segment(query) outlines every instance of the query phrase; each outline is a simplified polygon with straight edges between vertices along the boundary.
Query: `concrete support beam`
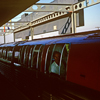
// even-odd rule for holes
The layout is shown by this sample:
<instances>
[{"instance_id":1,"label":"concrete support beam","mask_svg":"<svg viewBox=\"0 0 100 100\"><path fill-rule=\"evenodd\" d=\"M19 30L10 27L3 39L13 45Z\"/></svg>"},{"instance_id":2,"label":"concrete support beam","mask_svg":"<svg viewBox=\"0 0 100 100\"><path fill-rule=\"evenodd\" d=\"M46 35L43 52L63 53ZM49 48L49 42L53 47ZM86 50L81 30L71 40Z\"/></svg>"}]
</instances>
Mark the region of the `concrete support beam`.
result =
<instances>
[{"instance_id":1,"label":"concrete support beam","mask_svg":"<svg viewBox=\"0 0 100 100\"><path fill-rule=\"evenodd\" d=\"M30 28L31 32L31 40L33 40L34 36L34 28L32 27Z\"/></svg>"},{"instance_id":2,"label":"concrete support beam","mask_svg":"<svg viewBox=\"0 0 100 100\"><path fill-rule=\"evenodd\" d=\"M48 3L38 3L34 5L25 10L24 12L49 12L60 11L64 11L68 12L72 11L71 6L73 4L54 4L50 3L52 4Z\"/></svg>"}]
</instances>

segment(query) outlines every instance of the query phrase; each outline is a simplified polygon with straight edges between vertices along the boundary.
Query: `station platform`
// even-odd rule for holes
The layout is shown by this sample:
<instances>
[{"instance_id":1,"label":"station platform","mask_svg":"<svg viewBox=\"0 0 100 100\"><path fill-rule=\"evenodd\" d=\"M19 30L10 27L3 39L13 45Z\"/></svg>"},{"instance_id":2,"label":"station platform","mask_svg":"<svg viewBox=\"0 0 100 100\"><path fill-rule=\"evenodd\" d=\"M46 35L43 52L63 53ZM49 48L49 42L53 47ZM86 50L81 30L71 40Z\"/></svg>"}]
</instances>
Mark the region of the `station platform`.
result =
<instances>
[{"instance_id":1,"label":"station platform","mask_svg":"<svg viewBox=\"0 0 100 100\"><path fill-rule=\"evenodd\" d=\"M15 87L2 75L0 73L0 100L31 100L27 97Z\"/></svg>"}]
</instances>

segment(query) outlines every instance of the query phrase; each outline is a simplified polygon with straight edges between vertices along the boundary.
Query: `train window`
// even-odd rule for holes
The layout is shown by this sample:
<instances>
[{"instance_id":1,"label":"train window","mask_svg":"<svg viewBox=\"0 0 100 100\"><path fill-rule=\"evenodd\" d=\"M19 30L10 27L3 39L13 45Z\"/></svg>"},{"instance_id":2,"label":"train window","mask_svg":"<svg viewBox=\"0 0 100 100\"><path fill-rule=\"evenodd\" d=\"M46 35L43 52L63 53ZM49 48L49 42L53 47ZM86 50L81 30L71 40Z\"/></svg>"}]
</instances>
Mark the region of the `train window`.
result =
<instances>
[{"instance_id":1,"label":"train window","mask_svg":"<svg viewBox=\"0 0 100 100\"><path fill-rule=\"evenodd\" d=\"M32 57L32 53L35 48L34 44L33 46L30 46L30 48L28 58L28 67L29 69L31 67L31 63L32 59L31 61Z\"/></svg>"},{"instance_id":2,"label":"train window","mask_svg":"<svg viewBox=\"0 0 100 100\"><path fill-rule=\"evenodd\" d=\"M20 65L20 59L21 55L22 47L15 47L14 54L14 61L15 63L19 63Z\"/></svg>"},{"instance_id":3,"label":"train window","mask_svg":"<svg viewBox=\"0 0 100 100\"><path fill-rule=\"evenodd\" d=\"M69 44L65 44L63 47L60 60L60 75L62 79L65 79L66 78L67 66L67 62L69 51Z\"/></svg>"},{"instance_id":4,"label":"train window","mask_svg":"<svg viewBox=\"0 0 100 100\"><path fill-rule=\"evenodd\" d=\"M19 51L15 51L14 56L14 62L18 63L18 61Z\"/></svg>"},{"instance_id":5,"label":"train window","mask_svg":"<svg viewBox=\"0 0 100 100\"><path fill-rule=\"evenodd\" d=\"M44 45L41 45L38 56L38 64L37 67L39 71L41 66L42 55L44 47Z\"/></svg>"},{"instance_id":6,"label":"train window","mask_svg":"<svg viewBox=\"0 0 100 100\"><path fill-rule=\"evenodd\" d=\"M47 50L45 61L45 73L49 73L49 67L51 63L52 56L51 56L53 53L53 51L55 47L55 45L50 45Z\"/></svg>"},{"instance_id":7,"label":"train window","mask_svg":"<svg viewBox=\"0 0 100 100\"><path fill-rule=\"evenodd\" d=\"M7 60L9 61L13 60L12 59L13 48L11 47L10 46L7 50Z\"/></svg>"},{"instance_id":8,"label":"train window","mask_svg":"<svg viewBox=\"0 0 100 100\"><path fill-rule=\"evenodd\" d=\"M65 76L65 74L67 69L67 64L68 50L69 49L68 46L70 44L56 44L52 51L53 51L51 57L51 61L48 61L47 59L47 63L49 62L48 66L47 64L46 66L46 70L47 68L46 72L48 69L48 72L54 75L58 76L59 74L60 77L65 79L66 74ZM48 57L51 55L47 55ZM49 69L48 67L49 65Z\"/></svg>"},{"instance_id":9,"label":"train window","mask_svg":"<svg viewBox=\"0 0 100 100\"><path fill-rule=\"evenodd\" d=\"M24 56L25 48L28 46L24 46L20 49L21 57L21 61L20 59L21 64L23 64Z\"/></svg>"},{"instance_id":10,"label":"train window","mask_svg":"<svg viewBox=\"0 0 100 100\"><path fill-rule=\"evenodd\" d=\"M2 58L2 48L0 48L0 58Z\"/></svg>"},{"instance_id":11,"label":"train window","mask_svg":"<svg viewBox=\"0 0 100 100\"><path fill-rule=\"evenodd\" d=\"M22 56L22 52L24 47L22 45L19 50L18 62L20 65L22 61L23 60Z\"/></svg>"},{"instance_id":12,"label":"train window","mask_svg":"<svg viewBox=\"0 0 100 100\"><path fill-rule=\"evenodd\" d=\"M40 49L41 45L36 45L36 46L33 52L32 57L31 68L35 69L39 66L37 66L38 62L38 57L39 53L38 55L39 51L39 47Z\"/></svg>"},{"instance_id":13,"label":"train window","mask_svg":"<svg viewBox=\"0 0 100 100\"><path fill-rule=\"evenodd\" d=\"M23 63L26 67L27 65L27 60L28 54L30 47L28 46L27 45L24 51L24 56Z\"/></svg>"},{"instance_id":14,"label":"train window","mask_svg":"<svg viewBox=\"0 0 100 100\"><path fill-rule=\"evenodd\" d=\"M6 59L6 55L7 55L6 51L7 51L5 47L3 50L3 59Z\"/></svg>"},{"instance_id":15,"label":"train window","mask_svg":"<svg viewBox=\"0 0 100 100\"><path fill-rule=\"evenodd\" d=\"M59 67L60 66L60 58L61 58L62 47L63 48L64 44L56 44L54 49L54 48L52 56L51 56L51 62L49 66L49 73L54 73L60 75L60 67ZM53 67L52 67L53 66ZM56 66L56 67L55 66ZM56 67L57 67L57 68ZM56 69L55 69L56 68Z\"/></svg>"}]
</instances>

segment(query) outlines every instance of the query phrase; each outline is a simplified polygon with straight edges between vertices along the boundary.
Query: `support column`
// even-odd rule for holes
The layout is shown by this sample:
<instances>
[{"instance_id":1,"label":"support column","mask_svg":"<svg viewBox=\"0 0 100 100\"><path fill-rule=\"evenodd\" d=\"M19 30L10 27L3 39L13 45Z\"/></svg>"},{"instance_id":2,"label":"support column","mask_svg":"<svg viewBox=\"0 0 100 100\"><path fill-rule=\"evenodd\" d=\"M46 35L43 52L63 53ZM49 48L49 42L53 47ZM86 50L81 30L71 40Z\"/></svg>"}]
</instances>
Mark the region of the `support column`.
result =
<instances>
[{"instance_id":1,"label":"support column","mask_svg":"<svg viewBox=\"0 0 100 100\"><path fill-rule=\"evenodd\" d=\"M34 38L34 28L32 27L30 28L31 32L31 40L35 39Z\"/></svg>"},{"instance_id":2,"label":"support column","mask_svg":"<svg viewBox=\"0 0 100 100\"><path fill-rule=\"evenodd\" d=\"M76 13L74 13L74 31L75 29L74 33L76 33Z\"/></svg>"},{"instance_id":3,"label":"support column","mask_svg":"<svg viewBox=\"0 0 100 100\"><path fill-rule=\"evenodd\" d=\"M76 12L75 14L72 10L71 18L72 22L72 33L76 33ZM72 8L73 10L73 7Z\"/></svg>"}]
</instances>

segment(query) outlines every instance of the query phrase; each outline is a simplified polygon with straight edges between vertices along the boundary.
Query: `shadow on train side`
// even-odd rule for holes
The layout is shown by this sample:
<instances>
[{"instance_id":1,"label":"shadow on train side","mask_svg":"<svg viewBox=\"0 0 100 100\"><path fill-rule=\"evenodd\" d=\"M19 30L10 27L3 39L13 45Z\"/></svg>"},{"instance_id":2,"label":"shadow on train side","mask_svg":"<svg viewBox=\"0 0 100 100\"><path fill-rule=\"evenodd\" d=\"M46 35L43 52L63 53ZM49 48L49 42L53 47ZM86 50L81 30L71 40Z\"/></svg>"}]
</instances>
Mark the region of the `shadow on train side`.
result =
<instances>
[{"instance_id":1,"label":"shadow on train side","mask_svg":"<svg viewBox=\"0 0 100 100\"><path fill-rule=\"evenodd\" d=\"M52 99L59 100L67 100L73 99L76 100L99 100L100 98L100 46L100 32L98 29L97 31L93 31L68 35L59 36L50 38L40 39L31 41L17 42L5 44L1 44L0 47L0 71L2 75L3 75L9 80L32 100L39 100L37 99L46 100Z\"/></svg>"}]
</instances>

